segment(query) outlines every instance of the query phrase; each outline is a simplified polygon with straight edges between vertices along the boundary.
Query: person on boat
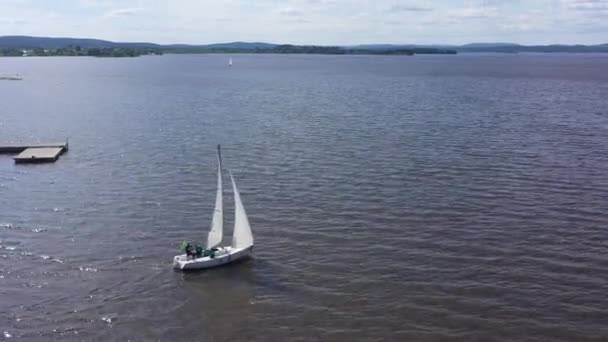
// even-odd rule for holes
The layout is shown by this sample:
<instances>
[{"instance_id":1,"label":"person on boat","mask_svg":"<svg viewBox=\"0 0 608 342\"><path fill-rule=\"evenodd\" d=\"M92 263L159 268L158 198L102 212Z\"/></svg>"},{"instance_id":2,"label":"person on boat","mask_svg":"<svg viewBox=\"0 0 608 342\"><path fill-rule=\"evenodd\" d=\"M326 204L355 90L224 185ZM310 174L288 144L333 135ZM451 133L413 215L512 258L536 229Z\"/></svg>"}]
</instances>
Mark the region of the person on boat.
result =
<instances>
[{"instance_id":1,"label":"person on boat","mask_svg":"<svg viewBox=\"0 0 608 342\"><path fill-rule=\"evenodd\" d=\"M185 251L187 258L190 257L194 258L194 255L192 245L189 243L187 243L185 247Z\"/></svg>"},{"instance_id":2,"label":"person on boat","mask_svg":"<svg viewBox=\"0 0 608 342\"><path fill-rule=\"evenodd\" d=\"M203 253L203 247L198 244L196 244L195 249L196 258L198 258L202 257Z\"/></svg>"}]
</instances>

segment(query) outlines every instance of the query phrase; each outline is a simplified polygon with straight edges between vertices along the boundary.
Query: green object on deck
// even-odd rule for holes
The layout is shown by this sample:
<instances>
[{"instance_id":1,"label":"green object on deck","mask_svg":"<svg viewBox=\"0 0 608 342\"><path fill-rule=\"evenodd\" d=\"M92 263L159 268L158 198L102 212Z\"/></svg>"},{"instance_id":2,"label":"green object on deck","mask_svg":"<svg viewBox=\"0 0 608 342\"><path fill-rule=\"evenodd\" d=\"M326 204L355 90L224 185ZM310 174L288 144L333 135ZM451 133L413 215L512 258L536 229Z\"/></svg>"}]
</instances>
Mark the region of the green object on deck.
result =
<instances>
[{"instance_id":1,"label":"green object on deck","mask_svg":"<svg viewBox=\"0 0 608 342\"><path fill-rule=\"evenodd\" d=\"M214 258L217 251L219 251L220 250L216 248L213 248L209 249L205 249L202 253L203 257L207 257L208 256L212 258Z\"/></svg>"}]
</instances>

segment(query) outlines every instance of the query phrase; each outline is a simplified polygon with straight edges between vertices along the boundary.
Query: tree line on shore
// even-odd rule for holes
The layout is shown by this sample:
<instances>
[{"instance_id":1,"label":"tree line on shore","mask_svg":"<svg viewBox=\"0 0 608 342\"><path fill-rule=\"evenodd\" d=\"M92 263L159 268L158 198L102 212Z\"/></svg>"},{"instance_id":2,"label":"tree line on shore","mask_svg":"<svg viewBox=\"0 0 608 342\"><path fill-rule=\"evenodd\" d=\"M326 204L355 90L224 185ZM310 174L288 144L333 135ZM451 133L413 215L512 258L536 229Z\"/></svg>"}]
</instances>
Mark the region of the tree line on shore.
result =
<instances>
[{"instance_id":1,"label":"tree line on shore","mask_svg":"<svg viewBox=\"0 0 608 342\"><path fill-rule=\"evenodd\" d=\"M29 48L22 48L10 47L0 48L0 56L83 56L106 57L135 57L143 55L159 55L165 53L188 54L223 53L284 54L329 54L334 55L357 54L392 55L437 54L456 54L456 51L442 49L426 48L414 48L410 49L400 48L379 50L355 48L347 48L335 46L308 46L290 45L286 44L269 47L263 47L249 48L190 46L174 47L161 47L157 48L143 47L92 47L70 46L55 48L43 48L39 47Z\"/></svg>"},{"instance_id":2,"label":"tree line on shore","mask_svg":"<svg viewBox=\"0 0 608 342\"><path fill-rule=\"evenodd\" d=\"M162 54L162 49L142 48L118 47L113 47L95 48L97 47L86 48L78 46L66 46L68 47L52 48L42 48L38 47L34 48L0 48L0 56L82 56L109 57L135 57L150 54Z\"/></svg>"}]
</instances>

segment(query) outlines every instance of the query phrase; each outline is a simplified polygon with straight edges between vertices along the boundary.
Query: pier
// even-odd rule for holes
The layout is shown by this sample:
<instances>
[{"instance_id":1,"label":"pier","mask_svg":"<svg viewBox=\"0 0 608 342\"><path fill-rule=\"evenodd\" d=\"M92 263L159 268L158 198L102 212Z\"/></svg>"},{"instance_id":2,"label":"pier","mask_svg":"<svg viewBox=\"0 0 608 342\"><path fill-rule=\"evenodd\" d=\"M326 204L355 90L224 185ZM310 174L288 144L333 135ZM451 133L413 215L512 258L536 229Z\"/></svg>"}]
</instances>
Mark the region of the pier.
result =
<instances>
[{"instance_id":1,"label":"pier","mask_svg":"<svg viewBox=\"0 0 608 342\"><path fill-rule=\"evenodd\" d=\"M0 75L0 80L14 80L12 81L22 80L22 77L15 75L17 76L4 76Z\"/></svg>"},{"instance_id":2,"label":"pier","mask_svg":"<svg viewBox=\"0 0 608 342\"><path fill-rule=\"evenodd\" d=\"M28 163L51 162L55 161L64 153L68 150L68 141L64 143L41 144L31 145L10 145L0 146L0 154L18 154L13 158L16 163Z\"/></svg>"}]
</instances>

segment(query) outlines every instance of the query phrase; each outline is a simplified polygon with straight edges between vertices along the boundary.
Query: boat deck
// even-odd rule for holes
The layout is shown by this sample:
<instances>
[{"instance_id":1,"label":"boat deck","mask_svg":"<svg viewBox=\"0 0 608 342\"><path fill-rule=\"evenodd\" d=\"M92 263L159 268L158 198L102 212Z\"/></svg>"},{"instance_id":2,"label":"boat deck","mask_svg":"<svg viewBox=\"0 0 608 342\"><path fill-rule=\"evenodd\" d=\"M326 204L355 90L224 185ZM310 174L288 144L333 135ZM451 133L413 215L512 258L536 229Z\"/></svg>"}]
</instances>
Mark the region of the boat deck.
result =
<instances>
[{"instance_id":1,"label":"boat deck","mask_svg":"<svg viewBox=\"0 0 608 342\"><path fill-rule=\"evenodd\" d=\"M0 153L5 154L19 154L13 158L16 163L55 162L59 157L61 155L68 150L68 144L66 143L47 144L29 145L14 145L0 146Z\"/></svg>"},{"instance_id":2,"label":"boat deck","mask_svg":"<svg viewBox=\"0 0 608 342\"><path fill-rule=\"evenodd\" d=\"M0 76L0 80L14 80L12 81L22 80L22 78L18 76Z\"/></svg>"}]
</instances>

